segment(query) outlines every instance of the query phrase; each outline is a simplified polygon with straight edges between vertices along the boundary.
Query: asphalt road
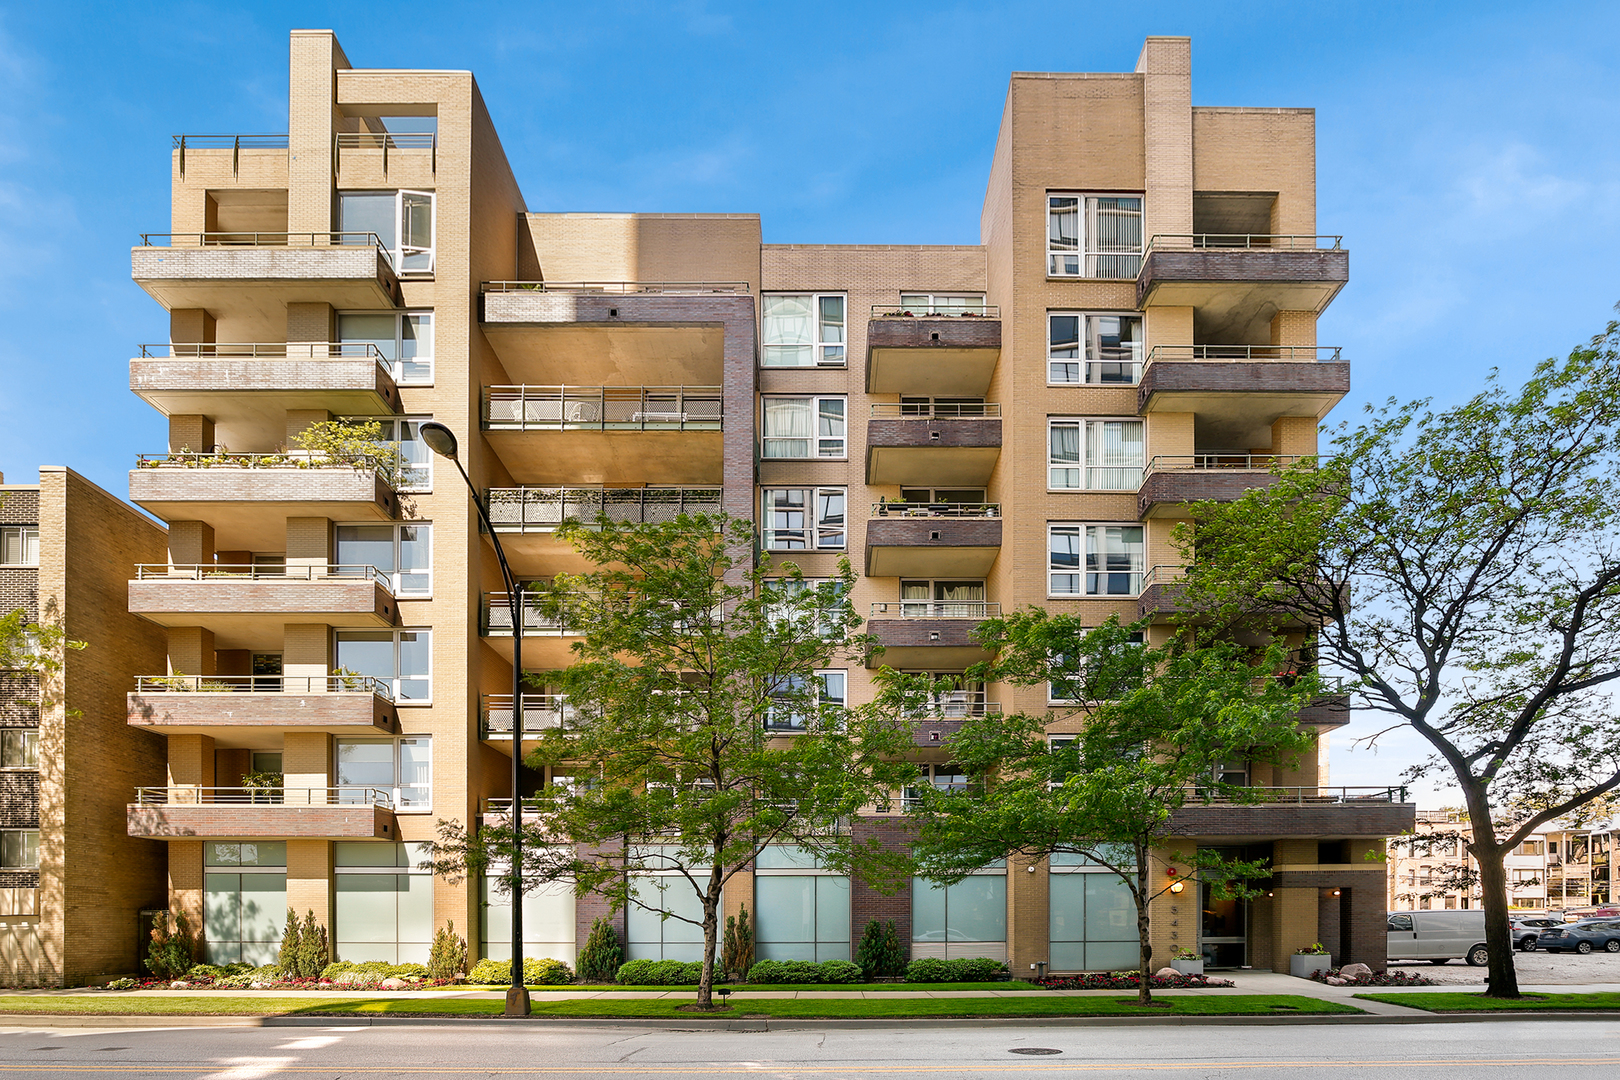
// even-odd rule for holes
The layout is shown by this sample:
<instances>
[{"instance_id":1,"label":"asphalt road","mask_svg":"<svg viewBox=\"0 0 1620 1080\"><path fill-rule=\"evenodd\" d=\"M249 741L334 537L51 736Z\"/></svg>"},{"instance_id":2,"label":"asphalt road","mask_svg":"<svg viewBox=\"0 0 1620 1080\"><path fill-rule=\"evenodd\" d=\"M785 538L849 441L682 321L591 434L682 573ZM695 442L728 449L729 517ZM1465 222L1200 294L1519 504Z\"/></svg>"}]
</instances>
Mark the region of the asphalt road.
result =
<instances>
[{"instance_id":1,"label":"asphalt road","mask_svg":"<svg viewBox=\"0 0 1620 1080\"><path fill-rule=\"evenodd\" d=\"M934 1078L1079 1074L1099 1078L1159 1075L1198 1077L1420 1077L1584 1080L1620 1076L1620 1022L1497 1022L1426 1025L1136 1026L946 1026L764 1031L678 1031L543 1024L443 1026L212 1028L148 1030L108 1029L0 1029L0 1078L116 1077L215 1080L417 1078L520 1077L647 1077ZM1061 1051L1033 1056L1010 1052L1019 1047Z\"/></svg>"}]
</instances>

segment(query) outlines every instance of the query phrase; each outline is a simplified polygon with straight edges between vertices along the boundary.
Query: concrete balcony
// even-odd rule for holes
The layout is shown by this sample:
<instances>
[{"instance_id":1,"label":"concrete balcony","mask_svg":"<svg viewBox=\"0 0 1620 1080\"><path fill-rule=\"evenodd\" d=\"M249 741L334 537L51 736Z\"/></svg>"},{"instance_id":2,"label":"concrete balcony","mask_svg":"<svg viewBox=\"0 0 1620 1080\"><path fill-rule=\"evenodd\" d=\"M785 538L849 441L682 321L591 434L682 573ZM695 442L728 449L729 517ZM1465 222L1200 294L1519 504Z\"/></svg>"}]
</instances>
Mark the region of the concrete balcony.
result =
<instances>
[{"instance_id":1,"label":"concrete balcony","mask_svg":"<svg viewBox=\"0 0 1620 1080\"><path fill-rule=\"evenodd\" d=\"M495 281L482 284L482 328L510 378L519 381L592 381L608 368L625 384L669 382L716 384L723 382L728 346L736 353L745 337L751 340L756 305L748 282L567 282ZM753 365L752 351L733 359Z\"/></svg>"},{"instance_id":2,"label":"concrete balcony","mask_svg":"<svg viewBox=\"0 0 1620 1080\"><path fill-rule=\"evenodd\" d=\"M1160 455L1149 460L1144 470L1142 484L1138 492L1138 515L1141 519L1186 517L1186 504L1199 501L1233 501L1249 490L1270 486L1277 481L1276 470L1297 464L1301 459L1296 456L1217 451L1186 455Z\"/></svg>"},{"instance_id":3,"label":"concrete balcony","mask_svg":"<svg viewBox=\"0 0 1620 1080\"><path fill-rule=\"evenodd\" d=\"M390 628L397 623L398 607L387 577L372 567L355 565L285 565L269 569L253 565L188 565L141 564L129 586L129 611L163 626L200 626L213 631L218 639L244 638L264 623L319 623L341 628Z\"/></svg>"},{"instance_id":4,"label":"concrete balcony","mask_svg":"<svg viewBox=\"0 0 1620 1080\"><path fill-rule=\"evenodd\" d=\"M375 345L360 343L210 343L141 345L140 356L130 361L130 389L163 414L207 414L218 427L234 432L263 431L272 443L285 439L286 410L323 409L337 416L387 416L400 412L400 397L393 371Z\"/></svg>"},{"instance_id":5,"label":"concrete balcony","mask_svg":"<svg viewBox=\"0 0 1620 1080\"><path fill-rule=\"evenodd\" d=\"M959 671L990 658L990 654L973 636L974 629L987 617L999 617L1000 603L978 601L896 601L872 603L866 632L876 637L884 651L868 655L866 666L937 671Z\"/></svg>"},{"instance_id":6,"label":"concrete balcony","mask_svg":"<svg viewBox=\"0 0 1620 1080\"><path fill-rule=\"evenodd\" d=\"M1000 405L993 403L950 405L912 405L897 403L873 403L867 431L866 482L870 485L897 485L919 487L985 487L1000 455L1002 440Z\"/></svg>"},{"instance_id":7,"label":"concrete balcony","mask_svg":"<svg viewBox=\"0 0 1620 1080\"><path fill-rule=\"evenodd\" d=\"M287 517L322 517L342 521L395 519L399 501L386 479L374 469L327 463L283 454L178 453L140 456L138 468L130 473L130 500L161 520L204 520L216 530L216 546L222 550L252 550L263 547L266 537L284 535Z\"/></svg>"},{"instance_id":8,"label":"concrete balcony","mask_svg":"<svg viewBox=\"0 0 1620 1080\"><path fill-rule=\"evenodd\" d=\"M202 734L214 738L219 747L253 747L262 742L266 728L284 731L315 731L338 735L390 735L399 733L397 710L388 683L366 676L295 677L291 676L179 676L139 676L135 691L127 695L127 724L163 734Z\"/></svg>"},{"instance_id":9,"label":"concrete balcony","mask_svg":"<svg viewBox=\"0 0 1620 1080\"><path fill-rule=\"evenodd\" d=\"M890 305L874 307L868 325L867 392L938 397L982 397L987 391L1001 352L1001 322L998 308L981 306L976 312L948 314L909 311Z\"/></svg>"},{"instance_id":10,"label":"concrete balcony","mask_svg":"<svg viewBox=\"0 0 1620 1080\"><path fill-rule=\"evenodd\" d=\"M176 786L137 788L135 801L127 806L127 833L133 837L170 841L204 838L274 839L399 839L392 793L386 789L354 787L299 789L265 789Z\"/></svg>"},{"instance_id":11,"label":"concrete balcony","mask_svg":"<svg viewBox=\"0 0 1620 1080\"><path fill-rule=\"evenodd\" d=\"M1417 813L1405 787L1303 787L1259 787L1247 789L1245 801L1191 802L1175 812L1171 820L1176 834L1206 841L1230 840L1240 842L1287 838L1382 838L1413 830Z\"/></svg>"},{"instance_id":12,"label":"concrete balcony","mask_svg":"<svg viewBox=\"0 0 1620 1080\"><path fill-rule=\"evenodd\" d=\"M395 307L402 303L399 280L387 249L375 234L362 232L209 232L142 234L141 245L132 249L132 278L166 309L201 309L229 312L265 330L264 339L285 328L285 306L292 303L324 303L340 309L371 309Z\"/></svg>"},{"instance_id":13,"label":"concrete balcony","mask_svg":"<svg viewBox=\"0 0 1620 1080\"><path fill-rule=\"evenodd\" d=\"M1002 541L1002 524L999 504L934 504L886 502L873 505L866 529L865 574L869 577L911 577L928 579L985 578L999 555Z\"/></svg>"},{"instance_id":14,"label":"concrete balcony","mask_svg":"<svg viewBox=\"0 0 1620 1080\"><path fill-rule=\"evenodd\" d=\"M1348 281L1348 255L1339 236L1236 234L1154 235L1147 246L1137 280L1137 307L1144 309L1157 306L1194 308L1194 331L1202 336L1237 341L1266 340L1273 315L1279 311L1322 312Z\"/></svg>"},{"instance_id":15,"label":"concrete balcony","mask_svg":"<svg viewBox=\"0 0 1620 1080\"><path fill-rule=\"evenodd\" d=\"M489 489L485 494L486 511L517 574L546 577L561 572L583 573L593 567L572 545L554 537L555 529L566 520L590 524L602 518L619 523L671 522L681 514L718 513L722 508L720 487L654 487L608 488L599 487L514 487Z\"/></svg>"},{"instance_id":16,"label":"concrete balcony","mask_svg":"<svg viewBox=\"0 0 1620 1080\"><path fill-rule=\"evenodd\" d=\"M1200 346L1156 346L1150 350L1138 389L1138 410L1145 415L1154 412L1193 413L1196 439L1202 445L1244 447L1270 444L1270 425L1282 416L1323 418L1350 390L1349 364L1342 361L1338 347Z\"/></svg>"},{"instance_id":17,"label":"concrete balcony","mask_svg":"<svg viewBox=\"0 0 1620 1080\"><path fill-rule=\"evenodd\" d=\"M539 485L572 481L609 485L659 484L676 485L719 485L723 480L723 398L720 386L489 386L484 392L483 427L490 443L510 473L523 483Z\"/></svg>"},{"instance_id":18,"label":"concrete balcony","mask_svg":"<svg viewBox=\"0 0 1620 1080\"><path fill-rule=\"evenodd\" d=\"M570 645L579 637L568 625L566 619L546 614L538 596L526 595L521 604L523 631L522 661L525 669L554 670L568 665L575 658ZM513 620L507 592L482 594L480 606L480 633L485 643L510 663L513 658Z\"/></svg>"},{"instance_id":19,"label":"concrete balcony","mask_svg":"<svg viewBox=\"0 0 1620 1080\"><path fill-rule=\"evenodd\" d=\"M1186 567L1179 565L1156 565L1142 574L1138 600L1137 619L1152 618L1156 622L1165 622L1192 609L1182 601L1185 589L1179 580L1185 576Z\"/></svg>"}]
</instances>

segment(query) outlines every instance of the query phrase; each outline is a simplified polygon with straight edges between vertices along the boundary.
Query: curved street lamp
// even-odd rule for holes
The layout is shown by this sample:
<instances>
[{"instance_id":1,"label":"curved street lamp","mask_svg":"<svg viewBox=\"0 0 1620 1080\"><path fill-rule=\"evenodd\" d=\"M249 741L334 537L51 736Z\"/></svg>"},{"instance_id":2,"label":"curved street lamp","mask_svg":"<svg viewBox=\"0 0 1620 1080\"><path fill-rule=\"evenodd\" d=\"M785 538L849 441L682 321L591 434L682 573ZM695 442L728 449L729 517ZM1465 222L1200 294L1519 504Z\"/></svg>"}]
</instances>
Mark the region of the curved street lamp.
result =
<instances>
[{"instance_id":1,"label":"curved street lamp","mask_svg":"<svg viewBox=\"0 0 1620 1080\"><path fill-rule=\"evenodd\" d=\"M458 456L458 443L454 432L441 422L429 421L419 427L420 438L432 451L454 463L468 489L480 520L491 539L506 587L513 633L512 691L513 713L511 784L512 855L511 864L511 984L507 991L505 1016L525 1016L530 1014L530 997L523 979L522 918L523 897L521 863L522 838L520 784L521 740L523 722L521 649L524 625L521 594L497 534L492 525L482 502Z\"/></svg>"}]
</instances>

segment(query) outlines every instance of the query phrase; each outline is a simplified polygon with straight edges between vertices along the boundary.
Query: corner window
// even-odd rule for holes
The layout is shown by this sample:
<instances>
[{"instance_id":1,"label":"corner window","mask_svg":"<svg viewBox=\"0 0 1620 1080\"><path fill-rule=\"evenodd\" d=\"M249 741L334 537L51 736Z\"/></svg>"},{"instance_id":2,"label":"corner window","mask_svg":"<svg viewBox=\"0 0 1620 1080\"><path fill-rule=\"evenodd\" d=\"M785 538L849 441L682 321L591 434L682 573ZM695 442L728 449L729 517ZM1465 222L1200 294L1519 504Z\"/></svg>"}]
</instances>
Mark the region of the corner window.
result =
<instances>
[{"instance_id":1,"label":"corner window","mask_svg":"<svg viewBox=\"0 0 1620 1080\"><path fill-rule=\"evenodd\" d=\"M1049 489L1133 491L1140 487L1145 463L1144 422L1139 420L1102 420L1050 419L1049 424Z\"/></svg>"},{"instance_id":2,"label":"corner window","mask_svg":"<svg viewBox=\"0 0 1620 1080\"><path fill-rule=\"evenodd\" d=\"M1049 312L1048 384L1135 385L1140 379L1143 344L1142 317L1133 315L1109 315Z\"/></svg>"},{"instance_id":3,"label":"corner window","mask_svg":"<svg viewBox=\"0 0 1620 1080\"><path fill-rule=\"evenodd\" d=\"M382 247L387 250L398 273L431 274L434 270L435 197L431 192L401 190L397 191L355 191L338 193L338 230L345 235L340 239L343 244L370 244L371 238L359 234L374 234Z\"/></svg>"},{"instance_id":4,"label":"corner window","mask_svg":"<svg viewBox=\"0 0 1620 1080\"><path fill-rule=\"evenodd\" d=\"M1144 528L1139 525L1102 525L1050 524L1049 529L1049 595L1057 597L1085 595L1134 596L1140 593L1145 560ZM1082 544L1084 553L1083 573L1081 563Z\"/></svg>"},{"instance_id":5,"label":"corner window","mask_svg":"<svg viewBox=\"0 0 1620 1080\"><path fill-rule=\"evenodd\" d=\"M39 535L37 526L30 525L0 527L0 565L36 567L39 561Z\"/></svg>"},{"instance_id":6,"label":"corner window","mask_svg":"<svg viewBox=\"0 0 1620 1080\"><path fill-rule=\"evenodd\" d=\"M431 630L340 630L335 633L335 667L356 675L374 677L390 686L395 701L401 704L428 704L432 698Z\"/></svg>"},{"instance_id":7,"label":"corner window","mask_svg":"<svg viewBox=\"0 0 1620 1080\"><path fill-rule=\"evenodd\" d=\"M847 362L846 299L843 294L796 294L792 295L767 295L762 298L762 367L845 367Z\"/></svg>"},{"instance_id":8,"label":"corner window","mask_svg":"<svg viewBox=\"0 0 1620 1080\"><path fill-rule=\"evenodd\" d=\"M0 729L0 769L38 769L38 730L33 728Z\"/></svg>"},{"instance_id":9,"label":"corner window","mask_svg":"<svg viewBox=\"0 0 1620 1080\"><path fill-rule=\"evenodd\" d=\"M1139 272L1143 249L1142 222L1142 197L1133 195L1049 194L1048 199L1048 276L1114 279L1135 278Z\"/></svg>"},{"instance_id":10,"label":"corner window","mask_svg":"<svg viewBox=\"0 0 1620 1080\"><path fill-rule=\"evenodd\" d=\"M357 789L350 800L348 791L340 794L342 801L368 802L367 790L379 789L390 794L393 806L400 812L427 812L432 806L432 739L428 735L395 739L338 739L336 759L337 783L340 788Z\"/></svg>"},{"instance_id":11,"label":"corner window","mask_svg":"<svg viewBox=\"0 0 1620 1080\"><path fill-rule=\"evenodd\" d=\"M385 313L339 313L338 318L338 341L344 345L374 345L397 384L404 385L427 385L433 383L433 361L434 349L433 314L429 312Z\"/></svg>"},{"instance_id":12,"label":"corner window","mask_svg":"<svg viewBox=\"0 0 1620 1080\"><path fill-rule=\"evenodd\" d=\"M764 526L763 543L766 550L843 550L846 545L845 519L846 488L841 487L773 488L763 490L762 501Z\"/></svg>"},{"instance_id":13,"label":"corner window","mask_svg":"<svg viewBox=\"0 0 1620 1080\"><path fill-rule=\"evenodd\" d=\"M433 474L433 455L420 436L420 425L432 418L424 416L415 418L344 417L345 421L351 423L377 422L380 426L382 441L396 443L401 455L401 478L396 490L403 492L428 492L432 490Z\"/></svg>"},{"instance_id":14,"label":"corner window","mask_svg":"<svg viewBox=\"0 0 1620 1080\"><path fill-rule=\"evenodd\" d=\"M432 594L431 524L371 525L337 525L335 532L335 562L340 566L354 569L345 572L362 572L363 567L373 567L386 576L395 595L399 597L426 597Z\"/></svg>"},{"instance_id":15,"label":"corner window","mask_svg":"<svg viewBox=\"0 0 1620 1080\"><path fill-rule=\"evenodd\" d=\"M842 396L821 397L766 397L762 399L762 456L767 459L846 458L846 398Z\"/></svg>"},{"instance_id":16,"label":"corner window","mask_svg":"<svg viewBox=\"0 0 1620 1080\"><path fill-rule=\"evenodd\" d=\"M14 870L37 869L39 864L39 830L9 830L0 830L0 869Z\"/></svg>"}]
</instances>

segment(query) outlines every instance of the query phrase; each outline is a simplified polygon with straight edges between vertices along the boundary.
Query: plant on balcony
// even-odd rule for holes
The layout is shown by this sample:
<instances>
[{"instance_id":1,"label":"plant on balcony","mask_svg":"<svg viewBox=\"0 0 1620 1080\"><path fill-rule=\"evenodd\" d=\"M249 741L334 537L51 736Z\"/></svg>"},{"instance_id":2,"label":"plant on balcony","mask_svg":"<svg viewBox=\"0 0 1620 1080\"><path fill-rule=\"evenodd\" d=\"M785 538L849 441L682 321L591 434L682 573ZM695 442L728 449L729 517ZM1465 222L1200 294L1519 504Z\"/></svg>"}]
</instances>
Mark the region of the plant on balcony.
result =
<instances>
[{"instance_id":1,"label":"plant on balcony","mask_svg":"<svg viewBox=\"0 0 1620 1080\"><path fill-rule=\"evenodd\" d=\"M1196 875L1218 898L1246 898L1257 893L1247 882L1268 872L1262 861L1227 859L1207 847L1187 856L1169 849L1190 827L1177 813L1190 804L1216 800L1253 801L1259 793L1223 780L1220 765L1234 758L1285 763L1315 744L1313 735L1297 726L1298 710L1321 693L1314 675L1286 683L1269 676L1286 662L1280 645L1257 651L1231 643L1202 644L1185 633L1158 647L1140 644L1145 627L1111 618L1100 627L1087 627L1081 616L1034 609L984 622L977 633L995 658L968 671L969 678L1050 687L1049 696L1069 703L1044 713L970 717L945 741L945 751L972 782L946 790L922 784L906 806L918 829L914 850L921 877L947 886L998 860L1015 856L1031 861L1059 854L1080 855L1111 872L1135 905L1138 940L1138 1002L1151 1004L1152 949L1149 908L1155 899ZM884 694L913 702L937 691L932 681L883 672ZM1082 731L1067 743L1051 745L1046 727L1065 712L1085 719Z\"/></svg>"},{"instance_id":2,"label":"plant on balcony","mask_svg":"<svg viewBox=\"0 0 1620 1080\"><path fill-rule=\"evenodd\" d=\"M247 791L250 803L277 803L281 802L285 775L281 772L248 772L242 776L242 786Z\"/></svg>"},{"instance_id":3,"label":"plant on balcony","mask_svg":"<svg viewBox=\"0 0 1620 1080\"><path fill-rule=\"evenodd\" d=\"M357 671L340 666L331 669L331 676L337 680L343 691L348 692L356 692L364 689L367 684L367 676Z\"/></svg>"},{"instance_id":4,"label":"plant on balcony","mask_svg":"<svg viewBox=\"0 0 1620 1080\"><path fill-rule=\"evenodd\" d=\"M291 437L292 444L306 456L310 467L350 466L359 471L376 470L390 486L399 486L404 470L405 462L397 444L384 438L381 424L376 421L357 422L332 420L314 422Z\"/></svg>"},{"instance_id":5,"label":"plant on balcony","mask_svg":"<svg viewBox=\"0 0 1620 1080\"><path fill-rule=\"evenodd\" d=\"M1393 403L1333 435L1331 460L1278 470L1276 483L1223 505L1196 503L1183 540L1192 554L1183 600L1202 620L1261 628L1285 624L1317 626L1316 649L1322 661L1346 673L1361 705L1390 719L1368 742L1405 727L1425 741L1429 754L1407 776L1439 775L1462 791L1469 827L1466 845L1486 916L1490 998L1518 998L1505 859L1540 828L1587 810L1597 799L1620 788L1620 717L1612 698L1620 679L1620 322L1613 322L1563 360L1543 360L1520 389L1505 386L1493 372L1478 395L1452 408L1434 410L1427 401Z\"/></svg>"}]
</instances>

